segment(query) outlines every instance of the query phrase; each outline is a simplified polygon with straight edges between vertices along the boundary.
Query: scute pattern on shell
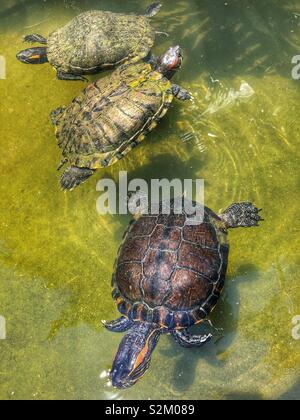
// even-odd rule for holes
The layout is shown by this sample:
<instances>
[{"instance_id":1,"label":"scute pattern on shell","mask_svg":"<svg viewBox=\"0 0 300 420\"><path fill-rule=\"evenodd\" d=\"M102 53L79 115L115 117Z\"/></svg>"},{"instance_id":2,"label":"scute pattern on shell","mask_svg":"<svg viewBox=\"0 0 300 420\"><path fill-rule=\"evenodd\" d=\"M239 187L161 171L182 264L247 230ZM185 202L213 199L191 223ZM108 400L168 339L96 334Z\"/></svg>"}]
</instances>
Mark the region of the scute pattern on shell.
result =
<instances>
[{"instance_id":1,"label":"scute pattern on shell","mask_svg":"<svg viewBox=\"0 0 300 420\"><path fill-rule=\"evenodd\" d=\"M146 57L155 42L155 32L150 23L150 19L144 16L132 15L126 15L101 11L91 11L80 14L63 27L50 34L48 41L47 53L49 62L58 70L68 73L79 74L85 74L94 73L103 68L114 66L122 63L128 60L137 60Z\"/></svg>"},{"instance_id":2,"label":"scute pattern on shell","mask_svg":"<svg viewBox=\"0 0 300 420\"><path fill-rule=\"evenodd\" d=\"M229 247L227 241L227 234L221 219L206 207L204 223L197 226L186 225L186 215L152 216L144 216L132 223L126 234L124 242L120 249L113 278L113 295L117 302L120 312L132 319L153 322L168 329L189 327L200 322L207 317L217 302L223 289L227 267Z\"/></svg>"},{"instance_id":3,"label":"scute pattern on shell","mask_svg":"<svg viewBox=\"0 0 300 420\"><path fill-rule=\"evenodd\" d=\"M155 128L158 122L166 113L173 99L170 81L152 69L151 65L146 63L141 63L132 65L123 65L109 76L103 78L87 87L65 110L56 127L56 135L59 146L62 150L63 157L75 166L96 169L114 164L140 143L146 134Z\"/></svg>"}]
</instances>

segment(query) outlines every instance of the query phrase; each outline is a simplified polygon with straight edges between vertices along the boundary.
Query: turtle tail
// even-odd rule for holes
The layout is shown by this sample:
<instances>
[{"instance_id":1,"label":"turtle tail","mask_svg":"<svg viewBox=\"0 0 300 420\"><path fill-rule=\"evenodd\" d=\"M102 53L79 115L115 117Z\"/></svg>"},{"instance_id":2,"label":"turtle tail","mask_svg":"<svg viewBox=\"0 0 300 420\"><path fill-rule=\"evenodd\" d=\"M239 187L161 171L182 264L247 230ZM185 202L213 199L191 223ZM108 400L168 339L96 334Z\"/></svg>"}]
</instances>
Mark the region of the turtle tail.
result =
<instances>
[{"instance_id":1,"label":"turtle tail","mask_svg":"<svg viewBox=\"0 0 300 420\"><path fill-rule=\"evenodd\" d=\"M155 2L148 7L145 12L145 17L151 18L158 14L158 13L162 7L162 3L158 2Z\"/></svg>"}]
</instances>

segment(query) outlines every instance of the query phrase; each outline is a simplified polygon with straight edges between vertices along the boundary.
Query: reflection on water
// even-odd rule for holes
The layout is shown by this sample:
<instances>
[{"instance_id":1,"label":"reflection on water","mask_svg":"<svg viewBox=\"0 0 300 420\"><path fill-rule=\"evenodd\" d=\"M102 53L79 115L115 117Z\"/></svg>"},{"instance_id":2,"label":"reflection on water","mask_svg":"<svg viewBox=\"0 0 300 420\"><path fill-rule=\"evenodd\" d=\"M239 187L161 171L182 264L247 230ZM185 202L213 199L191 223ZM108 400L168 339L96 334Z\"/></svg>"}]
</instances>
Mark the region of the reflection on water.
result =
<instances>
[{"instance_id":1,"label":"reflection on water","mask_svg":"<svg viewBox=\"0 0 300 420\"><path fill-rule=\"evenodd\" d=\"M255 93L254 91L248 83L243 81L240 86L239 90L235 90L232 88L224 92L222 91L224 88L222 84L218 80L213 82L219 82L220 88L217 93L216 97L210 104L200 117L202 117L207 114L214 114L230 106L235 104L239 101L246 101L252 97ZM212 95L207 95L206 99L211 100ZM210 133L210 137L216 137L216 136Z\"/></svg>"},{"instance_id":2,"label":"reflection on water","mask_svg":"<svg viewBox=\"0 0 300 420\"><path fill-rule=\"evenodd\" d=\"M299 394L300 360L299 343L291 338L292 318L300 314L298 193L299 189L299 84L291 79L291 58L300 52L300 0L223 1L163 0L164 7L153 23L157 30L169 32L170 38L158 37L155 53L159 54L171 44L180 43L185 51L183 68L175 80L193 93L195 100L190 104L176 102L158 129L138 148L114 167L101 171L81 188L69 194L60 192L56 168L60 155L48 116L51 110L68 103L84 87L84 83L58 82L51 66L25 66L15 60L15 53L23 49L22 36L30 31L46 35L81 11L96 8L128 12L143 12L150 1L127 0L68 1L6 0L0 4L0 53L7 61L7 80L0 80L0 148L1 158L0 213L0 314L6 318L7 339L1 341L0 398L135 399L149 398L230 399L296 398ZM151 369L137 387L124 391L114 391L100 374L108 371L121 337L102 330L101 319L113 319L118 315L110 295L110 283L115 255L130 218L124 217L99 216L96 211L96 182L102 176L118 179L119 170L129 170L129 179L138 178L204 178L206 182L206 203L215 210L227 207L232 201L251 200L264 208L265 223L259 229L230 232L231 252L227 286L219 305L212 316L213 325L224 330L215 334L215 341L202 349L184 350L164 336L153 358Z\"/></svg>"}]
</instances>

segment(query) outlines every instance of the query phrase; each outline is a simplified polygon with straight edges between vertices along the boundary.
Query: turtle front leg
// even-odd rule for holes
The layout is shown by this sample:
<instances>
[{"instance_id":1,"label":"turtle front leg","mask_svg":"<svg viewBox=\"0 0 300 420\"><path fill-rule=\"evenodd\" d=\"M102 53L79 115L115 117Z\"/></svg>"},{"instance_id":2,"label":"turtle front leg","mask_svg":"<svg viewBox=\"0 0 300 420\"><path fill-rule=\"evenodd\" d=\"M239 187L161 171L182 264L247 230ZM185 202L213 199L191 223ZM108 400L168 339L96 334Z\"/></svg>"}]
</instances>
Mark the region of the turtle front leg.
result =
<instances>
[{"instance_id":1,"label":"turtle front leg","mask_svg":"<svg viewBox=\"0 0 300 420\"><path fill-rule=\"evenodd\" d=\"M213 336L211 334L205 335L193 335L187 330L189 329L185 329L181 330L173 330L172 334L176 342L184 348L201 347L203 346L211 340Z\"/></svg>"},{"instance_id":2,"label":"turtle front leg","mask_svg":"<svg viewBox=\"0 0 300 420\"><path fill-rule=\"evenodd\" d=\"M118 333L123 333L128 331L133 326L133 322L131 321L127 318L123 316L119 318L118 319L111 322L102 321L103 326L108 330L111 332Z\"/></svg>"},{"instance_id":3,"label":"turtle front leg","mask_svg":"<svg viewBox=\"0 0 300 420\"><path fill-rule=\"evenodd\" d=\"M46 45L47 43L47 39L41 35L37 34L30 34L32 35L27 35L23 37L24 42L35 43L40 43Z\"/></svg>"},{"instance_id":4,"label":"turtle front leg","mask_svg":"<svg viewBox=\"0 0 300 420\"><path fill-rule=\"evenodd\" d=\"M88 79L81 75L77 75L70 73L64 73L60 71L57 71L57 78L60 80L77 81L84 81L84 82L88 81Z\"/></svg>"},{"instance_id":5,"label":"turtle front leg","mask_svg":"<svg viewBox=\"0 0 300 420\"><path fill-rule=\"evenodd\" d=\"M185 89L181 88L179 85L173 84L172 88L173 94L177 99L185 101L187 100L191 100L193 99L193 95Z\"/></svg>"},{"instance_id":6,"label":"turtle front leg","mask_svg":"<svg viewBox=\"0 0 300 420\"><path fill-rule=\"evenodd\" d=\"M91 169L85 168L79 168L74 166L67 168L61 178L61 185L63 190L72 190L84 182L93 175L95 171Z\"/></svg>"},{"instance_id":7,"label":"turtle front leg","mask_svg":"<svg viewBox=\"0 0 300 420\"><path fill-rule=\"evenodd\" d=\"M220 219L221 218L225 224L227 228L250 227L259 226L259 222L264 220L259 214L262 209L257 208L250 202L243 202L241 203L234 203L220 215Z\"/></svg>"}]
</instances>

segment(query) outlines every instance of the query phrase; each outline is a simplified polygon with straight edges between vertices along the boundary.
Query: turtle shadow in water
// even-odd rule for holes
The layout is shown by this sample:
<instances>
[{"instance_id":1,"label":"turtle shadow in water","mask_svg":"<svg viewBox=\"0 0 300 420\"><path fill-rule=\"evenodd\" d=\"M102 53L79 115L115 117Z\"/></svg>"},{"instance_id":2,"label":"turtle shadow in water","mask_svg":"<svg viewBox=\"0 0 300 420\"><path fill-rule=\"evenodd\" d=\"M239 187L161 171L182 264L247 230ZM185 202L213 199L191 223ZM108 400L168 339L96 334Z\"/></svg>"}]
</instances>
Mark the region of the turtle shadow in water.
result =
<instances>
[{"instance_id":1,"label":"turtle shadow in water","mask_svg":"<svg viewBox=\"0 0 300 420\"><path fill-rule=\"evenodd\" d=\"M151 157L151 162L146 165L139 167L139 168L128 173L128 182L134 179L142 179L146 181L150 191L151 181L153 178L162 179L173 180L174 178L195 180L197 177L195 168L204 167L205 165L205 161L199 162L200 157L194 157L184 161L177 156L170 153L165 153ZM125 215L127 216L118 215L119 227L115 231L115 237L118 241L122 237L133 217L132 215ZM103 174L103 178L111 178L110 174L107 172ZM209 182L205 182L205 186L209 187ZM181 173L181 177L177 175Z\"/></svg>"},{"instance_id":2,"label":"turtle shadow in water","mask_svg":"<svg viewBox=\"0 0 300 420\"><path fill-rule=\"evenodd\" d=\"M278 399L281 400L297 400L299 399L300 391L300 378L297 383L290 389L281 395Z\"/></svg>"},{"instance_id":3,"label":"turtle shadow in water","mask_svg":"<svg viewBox=\"0 0 300 420\"><path fill-rule=\"evenodd\" d=\"M236 337L236 332L239 321L239 303L242 298L238 291L238 285L244 282L246 277L246 282L257 281L260 275L259 270L255 265L249 264L241 265L234 276L227 277L224 293L210 319L214 327L204 325L200 327L194 327L193 331L195 334L199 333L212 333L214 338L210 343L199 349L186 349L179 347L170 336L170 348L162 351L169 357L179 357L175 364L173 380L173 385L178 391L183 392L189 389L193 384L195 380L197 364L203 361L221 369L226 363L220 357L230 346L234 341ZM220 332L214 330L214 328L221 329Z\"/></svg>"},{"instance_id":4,"label":"turtle shadow in water","mask_svg":"<svg viewBox=\"0 0 300 420\"><path fill-rule=\"evenodd\" d=\"M250 393L245 393L233 392L229 394L228 393L225 397L225 400L238 401L257 401L264 400L263 396L261 394L257 393L256 394Z\"/></svg>"}]
</instances>

